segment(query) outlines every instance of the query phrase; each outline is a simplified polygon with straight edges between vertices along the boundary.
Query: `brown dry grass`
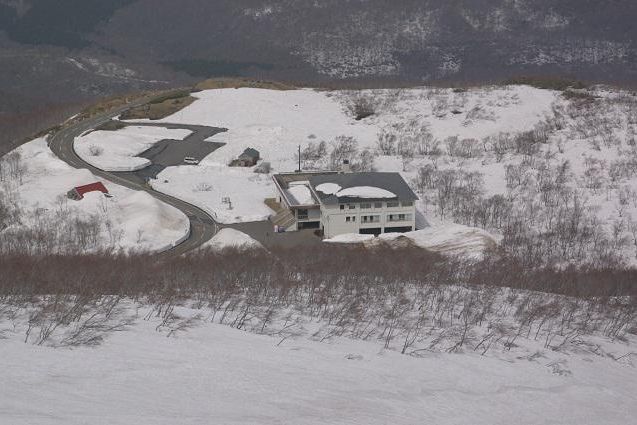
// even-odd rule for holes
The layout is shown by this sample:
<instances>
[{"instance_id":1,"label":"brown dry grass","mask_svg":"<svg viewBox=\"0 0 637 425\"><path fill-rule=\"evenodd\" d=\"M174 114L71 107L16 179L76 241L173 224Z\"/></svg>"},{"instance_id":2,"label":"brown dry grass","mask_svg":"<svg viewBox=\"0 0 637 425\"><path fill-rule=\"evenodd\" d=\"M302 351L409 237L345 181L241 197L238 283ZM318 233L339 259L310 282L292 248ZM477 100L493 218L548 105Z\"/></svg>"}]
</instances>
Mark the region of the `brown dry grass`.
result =
<instances>
[{"instance_id":1,"label":"brown dry grass","mask_svg":"<svg viewBox=\"0 0 637 425\"><path fill-rule=\"evenodd\" d=\"M209 90L214 89L237 88L257 88L273 90L294 90L296 87L283 83L278 82L255 80L240 78L217 78L215 79L211 79L205 80L195 85L195 90Z\"/></svg>"},{"instance_id":2,"label":"brown dry grass","mask_svg":"<svg viewBox=\"0 0 637 425\"><path fill-rule=\"evenodd\" d=\"M151 95L151 92L142 92L138 93L109 97L104 99L85 109L75 120L80 120L92 117L115 109L123 106L135 100Z\"/></svg>"},{"instance_id":3,"label":"brown dry grass","mask_svg":"<svg viewBox=\"0 0 637 425\"><path fill-rule=\"evenodd\" d=\"M113 121L111 120L95 128L95 131L116 131L125 128L126 126L125 124L119 121Z\"/></svg>"},{"instance_id":4,"label":"brown dry grass","mask_svg":"<svg viewBox=\"0 0 637 425\"><path fill-rule=\"evenodd\" d=\"M279 211L283 210L283 208L280 203L279 204L275 198L266 198L264 201L265 205L267 206L274 211L278 213Z\"/></svg>"},{"instance_id":5,"label":"brown dry grass","mask_svg":"<svg viewBox=\"0 0 637 425\"><path fill-rule=\"evenodd\" d=\"M136 119L144 119L157 120L165 118L183 109L193 103L197 99L187 94L186 96L174 98L169 98L163 101L159 102L152 101L144 105L127 110L121 115L121 119L125 120Z\"/></svg>"}]
</instances>

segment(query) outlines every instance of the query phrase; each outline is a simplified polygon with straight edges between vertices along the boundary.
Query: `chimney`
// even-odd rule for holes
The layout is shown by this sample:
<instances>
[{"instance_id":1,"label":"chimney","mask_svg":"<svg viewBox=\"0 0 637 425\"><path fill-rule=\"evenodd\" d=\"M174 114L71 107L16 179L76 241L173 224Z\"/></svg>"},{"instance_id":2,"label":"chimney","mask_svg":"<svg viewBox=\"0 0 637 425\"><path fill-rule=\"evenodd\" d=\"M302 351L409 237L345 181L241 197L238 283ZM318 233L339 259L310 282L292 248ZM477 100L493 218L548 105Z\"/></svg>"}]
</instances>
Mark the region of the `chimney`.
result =
<instances>
[{"instance_id":1,"label":"chimney","mask_svg":"<svg viewBox=\"0 0 637 425\"><path fill-rule=\"evenodd\" d=\"M343 173L350 173L351 171L350 161L348 159L344 159L342 164L340 172Z\"/></svg>"}]
</instances>

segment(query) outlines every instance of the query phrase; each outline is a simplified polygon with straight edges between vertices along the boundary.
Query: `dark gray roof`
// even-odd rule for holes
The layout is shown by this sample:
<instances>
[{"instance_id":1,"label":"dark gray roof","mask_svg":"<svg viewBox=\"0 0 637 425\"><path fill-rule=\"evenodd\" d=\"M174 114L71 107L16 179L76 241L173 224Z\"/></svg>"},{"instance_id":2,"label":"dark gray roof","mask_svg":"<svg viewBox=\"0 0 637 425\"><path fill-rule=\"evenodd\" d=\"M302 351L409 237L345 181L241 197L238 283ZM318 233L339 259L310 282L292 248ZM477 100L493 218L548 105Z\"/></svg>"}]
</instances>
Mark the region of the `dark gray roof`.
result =
<instances>
[{"instance_id":1,"label":"dark gray roof","mask_svg":"<svg viewBox=\"0 0 637 425\"><path fill-rule=\"evenodd\" d=\"M313 190L323 203L330 204L354 202L377 201L385 200L414 201L418 198L399 173L364 172L362 173L346 173L330 175L322 175L312 176L309 180ZM334 183L338 185L343 189L365 186L374 187L386 190L396 195L396 198L381 198L377 199L352 197L344 197L338 198L334 195L329 195L316 190L316 186L324 183Z\"/></svg>"},{"instance_id":2,"label":"dark gray roof","mask_svg":"<svg viewBox=\"0 0 637 425\"><path fill-rule=\"evenodd\" d=\"M256 149L250 148L248 148L244 150L244 151L239 157L240 159L247 158L253 159L258 159L260 158L260 154Z\"/></svg>"},{"instance_id":3,"label":"dark gray roof","mask_svg":"<svg viewBox=\"0 0 637 425\"><path fill-rule=\"evenodd\" d=\"M338 173L335 171L311 171L305 172L284 173L272 175L274 179L282 189L288 189L291 182L304 181L310 181L311 177L322 175L334 175Z\"/></svg>"}]
</instances>

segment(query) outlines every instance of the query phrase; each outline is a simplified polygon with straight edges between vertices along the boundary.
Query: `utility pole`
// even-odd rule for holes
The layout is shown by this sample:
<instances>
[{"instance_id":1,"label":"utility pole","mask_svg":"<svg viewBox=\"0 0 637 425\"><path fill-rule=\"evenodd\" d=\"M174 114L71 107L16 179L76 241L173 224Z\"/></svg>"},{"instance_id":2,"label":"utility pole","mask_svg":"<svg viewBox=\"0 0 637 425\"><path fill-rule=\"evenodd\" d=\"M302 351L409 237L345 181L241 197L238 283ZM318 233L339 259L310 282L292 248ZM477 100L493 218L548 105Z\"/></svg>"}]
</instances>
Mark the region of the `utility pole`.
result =
<instances>
[{"instance_id":1,"label":"utility pole","mask_svg":"<svg viewBox=\"0 0 637 425\"><path fill-rule=\"evenodd\" d=\"M301 145L299 145L298 148L298 167L297 172L301 173Z\"/></svg>"}]
</instances>

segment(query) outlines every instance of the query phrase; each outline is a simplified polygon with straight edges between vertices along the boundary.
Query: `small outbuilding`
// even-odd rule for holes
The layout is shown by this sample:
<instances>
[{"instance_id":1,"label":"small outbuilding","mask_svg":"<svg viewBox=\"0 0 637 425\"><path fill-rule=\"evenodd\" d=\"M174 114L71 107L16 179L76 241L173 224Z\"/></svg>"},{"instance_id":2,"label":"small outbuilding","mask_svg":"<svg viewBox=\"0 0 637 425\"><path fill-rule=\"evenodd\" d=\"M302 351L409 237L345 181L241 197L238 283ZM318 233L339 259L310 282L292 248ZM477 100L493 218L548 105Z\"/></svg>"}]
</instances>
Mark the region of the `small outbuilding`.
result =
<instances>
[{"instance_id":1,"label":"small outbuilding","mask_svg":"<svg viewBox=\"0 0 637 425\"><path fill-rule=\"evenodd\" d=\"M107 189L102 182L97 182L93 183L81 186L78 186L67 192L67 197L73 200L79 200L83 199L83 198L86 193L99 191L106 195L110 194Z\"/></svg>"},{"instance_id":2,"label":"small outbuilding","mask_svg":"<svg viewBox=\"0 0 637 425\"><path fill-rule=\"evenodd\" d=\"M255 149L251 148L247 148L236 160L232 161L231 166L246 167L250 167L255 166L260 159L260 153Z\"/></svg>"}]
</instances>

